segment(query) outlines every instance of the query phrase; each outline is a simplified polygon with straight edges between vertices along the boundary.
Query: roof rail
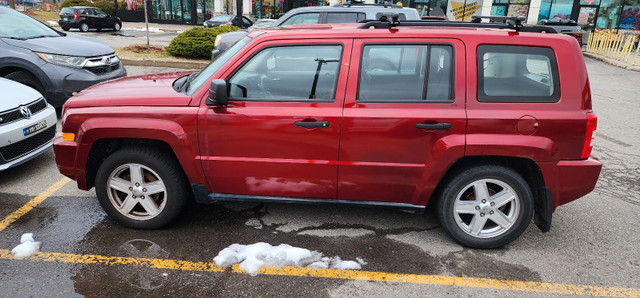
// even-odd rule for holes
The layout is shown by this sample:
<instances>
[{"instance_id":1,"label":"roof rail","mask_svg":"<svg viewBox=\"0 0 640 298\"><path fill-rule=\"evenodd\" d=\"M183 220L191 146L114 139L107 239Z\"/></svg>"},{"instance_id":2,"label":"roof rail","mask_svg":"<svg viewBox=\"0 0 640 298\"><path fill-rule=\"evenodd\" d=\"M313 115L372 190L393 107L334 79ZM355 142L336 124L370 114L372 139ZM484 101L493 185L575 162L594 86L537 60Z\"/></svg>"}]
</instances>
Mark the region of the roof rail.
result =
<instances>
[{"instance_id":1,"label":"roof rail","mask_svg":"<svg viewBox=\"0 0 640 298\"><path fill-rule=\"evenodd\" d=\"M547 26L525 26L521 23L524 21L524 17L505 17L483 16L474 16L472 22L445 21L434 19L404 21L400 22L397 13L385 13L376 21L369 21L357 27L360 29L368 29L372 27L378 29L386 29L403 26L406 27L452 27L475 28L513 29L520 32L534 32L557 33L557 32L554 28ZM501 20L505 22L502 23L483 23L479 22L483 19Z\"/></svg>"}]
</instances>

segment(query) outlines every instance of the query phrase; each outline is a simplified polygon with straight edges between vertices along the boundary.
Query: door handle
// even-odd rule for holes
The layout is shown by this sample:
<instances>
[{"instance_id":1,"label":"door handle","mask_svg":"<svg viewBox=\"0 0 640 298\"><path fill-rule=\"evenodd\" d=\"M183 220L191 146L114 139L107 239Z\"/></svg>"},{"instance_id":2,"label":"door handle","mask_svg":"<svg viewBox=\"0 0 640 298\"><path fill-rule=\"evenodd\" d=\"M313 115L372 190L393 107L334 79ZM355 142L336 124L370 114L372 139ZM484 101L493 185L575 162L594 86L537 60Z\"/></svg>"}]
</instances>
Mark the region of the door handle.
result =
<instances>
[{"instance_id":1,"label":"door handle","mask_svg":"<svg viewBox=\"0 0 640 298\"><path fill-rule=\"evenodd\" d=\"M415 126L418 129L438 130L447 130L451 128L452 127L451 123L435 123L431 124L423 123L416 123Z\"/></svg>"},{"instance_id":2,"label":"door handle","mask_svg":"<svg viewBox=\"0 0 640 298\"><path fill-rule=\"evenodd\" d=\"M303 127L316 127L325 128L330 126L330 122L328 121L316 121L312 122L302 121L296 121L295 124L296 126Z\"/></svg>"}]
</instances>

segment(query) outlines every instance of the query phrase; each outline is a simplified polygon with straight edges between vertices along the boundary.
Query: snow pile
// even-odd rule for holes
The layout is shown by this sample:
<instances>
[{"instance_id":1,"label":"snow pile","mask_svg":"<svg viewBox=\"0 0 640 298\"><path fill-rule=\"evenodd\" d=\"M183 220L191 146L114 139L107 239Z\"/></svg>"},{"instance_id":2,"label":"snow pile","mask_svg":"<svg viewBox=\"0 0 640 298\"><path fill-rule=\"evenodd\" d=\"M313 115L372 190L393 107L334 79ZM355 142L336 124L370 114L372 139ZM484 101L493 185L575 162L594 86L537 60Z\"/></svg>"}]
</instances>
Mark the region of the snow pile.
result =
<instances>
[{"instance_id":1,"label":"snow pile","mask_svg":"<svg viewBox=\"0 0 640 298\"><path fill-rule=\"evenodd\" d=\"M249 245L234 244L222 250L213 260L217 266L224 267L240 263L240 268L248 272L253 276L257 275L257 271L262 267L281 267L285 266L302 267L306 267L312 269L323 269L358 270L367 264L362 258L356 258L356 261L344 261L338 256L332 258L323 256L322 253L292 246L287 244L281 244L277 246L273 246L267 243L260 242Z\"/></svg>"},{"instance_id":2,"label":"snow pile","mask_svg":"<svg viewBox=\"0 0 640 298\"><path fill-rule=\"evenodd\" d=\"M146 33L146 28L135 28L125 27L127 28L120 28L123 30L142 31L145 31ZM159 28L155 27L149 27L149 32L153 32L162 33L165 32Z\"/></svg>"},{"instance_id":3,"label":"snow pile","mask_svg":"<svg viewBox=\"0 0 640 298\"><path fill-rule=\"evenodd\" d=\"M21 244L12 249L11 251L15 258L20 259L28 258L34 254L40 248L41 242L35 242L33 237L33 233L26 233L21 236L21 241L20 239Z\"/></svg>"}]
</instances>

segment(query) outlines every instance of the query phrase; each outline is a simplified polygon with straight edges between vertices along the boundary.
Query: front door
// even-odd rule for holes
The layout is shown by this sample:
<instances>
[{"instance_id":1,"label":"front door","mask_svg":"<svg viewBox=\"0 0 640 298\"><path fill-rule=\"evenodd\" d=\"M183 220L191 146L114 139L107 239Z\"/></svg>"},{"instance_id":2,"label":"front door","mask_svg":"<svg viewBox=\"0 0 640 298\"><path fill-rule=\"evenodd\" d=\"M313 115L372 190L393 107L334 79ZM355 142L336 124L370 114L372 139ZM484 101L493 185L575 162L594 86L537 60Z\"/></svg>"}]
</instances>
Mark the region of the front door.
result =
<instances>
[{"instance_id":1,"label":"front door","mask_svg":"<svg viewBox=\"0 0 640 298\"><path fill-rule=\"evenodd\" d=\"M340 153L338 199L388 202L424 205L447 166L456 158L464 154L464 137L466 121L464 84L465 80L464 45L459 40L437 39L407 39L401 41L395 38L392 44L382 39L355 39L351 63L352 71L349 75L342 126Z\"/></svg>"},{"instance_id":2,"label":"front door","mask_svg":"<svg viewBox=\"0 0 640 298\"><path fill-rule=\"evenodd\" d=\"M200 146L203 166L210 190L215 193L260 196L322 198L336 199L338 147L345 83L347 73L351 40L297 40L289 44L265 43L243 56L247 61L241 65L234 66L223 75L229 86L229 102L227 106L217 107L203 106L199 113Z\"/></svg>"}]
</instances>

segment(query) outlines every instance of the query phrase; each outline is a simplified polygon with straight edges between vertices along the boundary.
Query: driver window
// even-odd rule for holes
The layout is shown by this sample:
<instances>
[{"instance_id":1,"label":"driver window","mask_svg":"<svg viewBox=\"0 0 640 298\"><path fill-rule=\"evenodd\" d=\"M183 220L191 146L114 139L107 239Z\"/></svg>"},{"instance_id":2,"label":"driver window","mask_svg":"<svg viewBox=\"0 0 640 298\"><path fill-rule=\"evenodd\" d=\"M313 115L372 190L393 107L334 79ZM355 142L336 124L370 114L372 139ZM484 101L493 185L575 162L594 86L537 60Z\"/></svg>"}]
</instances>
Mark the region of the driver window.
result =
<instances>
[{"instance_id":1,"label":"driver window","mask_svg":"<svg viewBox=\"0 0 640 298\"><path fill-rule=\"evenodd\" d=\"M228 80L230 100L296 101L333 101L335 97L335 92L343 46L337 45L305 45L303 46L287 46L266 48L254 56L244 65Z\"/></svg>"},{"instance_id":2,"label":"driver window","mask_svg":"<svg viewBox=\"0 0 640 298\"><path fill-rule=\"evenodd\" d=\"M99 16L104 17L104 16L108 16L109 15L105 12L101 10L97 9L95 11L98 17Z\"/></svg>"}]
</instances>

